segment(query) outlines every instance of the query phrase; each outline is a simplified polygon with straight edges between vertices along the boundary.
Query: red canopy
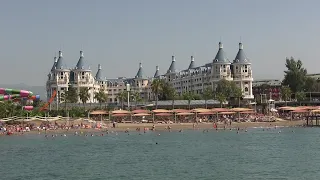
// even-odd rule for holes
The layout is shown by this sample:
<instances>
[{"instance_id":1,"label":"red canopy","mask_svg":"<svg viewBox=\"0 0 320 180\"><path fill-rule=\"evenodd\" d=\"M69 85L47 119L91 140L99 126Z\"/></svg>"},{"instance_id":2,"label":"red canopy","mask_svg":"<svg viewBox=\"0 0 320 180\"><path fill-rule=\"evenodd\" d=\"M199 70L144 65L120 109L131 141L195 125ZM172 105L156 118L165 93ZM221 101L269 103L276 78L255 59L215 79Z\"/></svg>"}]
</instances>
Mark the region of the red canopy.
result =
<instances>
[{"instance_id":1,"label":"red canopy","mask_svg":"<svg viewBox=\"0 0 320 180\"><path fill-rule=\"evenodd\" d=\"M198 115L212 115L217 113L214 112L201 112L203 113L198 113Z\"/></svg>"},{"instance_id":2,"label":"red canopy","mask_svg":"<svg viewBox=\"0 0 320 180\"><path fill-rule=\"evenodd\" d=\"M114 114L111 116L116 117L120 117L129 116L131 114Z\"/></svg>"},{"instance_id":3,"label":"red canopy","mask_svg":"<svg viewBox=\"0 0 320 180\"><path fill-rule=\"evenodd\" d=\"M158 113L154 115L158 116L172 116L174 114L168 113Z\"/></svg>"}]
</instances>

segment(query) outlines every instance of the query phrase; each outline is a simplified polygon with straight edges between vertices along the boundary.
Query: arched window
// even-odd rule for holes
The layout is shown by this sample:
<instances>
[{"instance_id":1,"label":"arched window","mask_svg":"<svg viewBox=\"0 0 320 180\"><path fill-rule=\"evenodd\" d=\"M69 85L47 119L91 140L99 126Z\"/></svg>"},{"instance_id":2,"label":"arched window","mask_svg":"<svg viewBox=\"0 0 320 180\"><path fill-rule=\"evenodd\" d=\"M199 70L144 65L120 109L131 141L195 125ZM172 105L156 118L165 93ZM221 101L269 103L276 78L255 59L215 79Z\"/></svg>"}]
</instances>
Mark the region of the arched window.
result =
<instances>
[{"instance_id":1,"label":"arched window","mask_svg":"<svg viewBox=\"0 0 320 180\"><path fill-rule=\"evenodd\" d=\"M248 92L249 91L248 87L245 87L245 92Z\"/></svg>"}]
</instances>

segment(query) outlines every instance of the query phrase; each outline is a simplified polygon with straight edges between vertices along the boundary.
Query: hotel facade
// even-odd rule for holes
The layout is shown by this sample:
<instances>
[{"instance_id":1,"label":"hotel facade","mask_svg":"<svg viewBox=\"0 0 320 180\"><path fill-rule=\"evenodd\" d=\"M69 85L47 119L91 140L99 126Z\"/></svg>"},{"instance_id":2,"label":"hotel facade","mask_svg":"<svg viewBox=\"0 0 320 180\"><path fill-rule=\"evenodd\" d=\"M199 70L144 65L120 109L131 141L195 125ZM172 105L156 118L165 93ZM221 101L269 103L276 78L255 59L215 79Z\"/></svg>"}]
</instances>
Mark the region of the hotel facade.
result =
<instances>
[{"instance_id":1,"label":"hotel facade","mask_svg":"<svg viewBox=\"0 0 320 180\"><path fill-rule=\"evenodd\" d=\"M229 61L223 48L223 44L219 42L218 51L212 61L202 66L196 66L195 60L193 56L191 56L190 64L186 69L181 71L177 69L175 56L172 56L171 64L165 74L160 74L158 65L152 78L144 75L142 64L140 62L138 70L135 76L131 78L122 77L114 79L109 79L104 77L101 65L98 65L98 69L95 75L85 63L83 52L80 50L80 56L78 61L73 68L67 68L61 51L59 51L59 57L54 59L54 63L48 75L48 78L46 83L47 97L49 100L55 90L57 91L56 102L61 103L63 95L68 89L69 85L71 85L77 89L84 87L88 88L90 97L86 103L99 103L94 97L95 93L103 90L108 96L108 103L118 103L119 101L117 95L123 91L126 91L126 85L130 83L131 91L139 93L143 101L147 102L155 99L151 89L151 85L153 80L158 78L163 79L174 87L178 95L182 95L185 92L192 92L196 94L201 95L206 88L216 88L219 80L224 79L230 81L234 81L238 87L242 89L244 99L250 100L254 98L252 88L253 77L252 73L251 62L247 57L243 49L243 44L239 42L239 49L235 57L232 61Z\"/></svg>"}]
</instances>

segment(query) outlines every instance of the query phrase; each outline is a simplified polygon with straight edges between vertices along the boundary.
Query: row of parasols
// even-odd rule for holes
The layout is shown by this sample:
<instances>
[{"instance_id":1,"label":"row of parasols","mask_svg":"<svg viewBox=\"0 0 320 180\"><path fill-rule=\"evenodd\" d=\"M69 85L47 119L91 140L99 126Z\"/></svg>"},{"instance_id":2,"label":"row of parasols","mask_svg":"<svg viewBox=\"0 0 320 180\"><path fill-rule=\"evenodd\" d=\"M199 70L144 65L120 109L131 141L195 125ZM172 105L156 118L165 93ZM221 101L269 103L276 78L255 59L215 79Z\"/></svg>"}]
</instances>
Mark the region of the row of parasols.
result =
<instances>
[{"instance_id":1,"label":"row of parasols","mask_svg":"<svg viewBox=\"0 0 320 180\"><path fill-rule=\"evenodd\" d=\"M225 108L216 108L210 109L199 108L190 110L184 109L175 109L171 110L161 109L157 109L149 111L149 110L140 109L131 111L123 110L116 110L108 112L106 111L100 110L94 111L89 114L94 115L106 115L108 114L114 117L136 116L138 117L141 116L152 116L150 115L159 116L169 116L176 115L180 116L197 115L231 115L236 113L245 114L253 114L256 112L252 109L246 108L231 108L233 109Z\"/></svg>"},{"instance_id":2,"label":"row of parasols","mask_svg":"<svg viewBox=\"0 0 320 180\"><path fill-rule=\"evenodd\" d=\"M320 113L320 106L303 106L293 107L289 106L285 106L283 107L279 107L278 110L287 111L293 113Z\"/></svg>"}]
</instances>

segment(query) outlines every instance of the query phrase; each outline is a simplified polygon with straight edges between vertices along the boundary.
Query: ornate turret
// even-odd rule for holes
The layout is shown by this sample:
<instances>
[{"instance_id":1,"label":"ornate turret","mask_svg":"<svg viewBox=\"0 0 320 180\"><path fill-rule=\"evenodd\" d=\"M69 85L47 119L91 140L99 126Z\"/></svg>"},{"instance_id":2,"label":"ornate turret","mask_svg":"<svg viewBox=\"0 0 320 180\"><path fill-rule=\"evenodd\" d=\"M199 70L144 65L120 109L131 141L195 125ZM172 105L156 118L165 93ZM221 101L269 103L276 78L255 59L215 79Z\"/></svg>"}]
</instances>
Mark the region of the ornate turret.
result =
<instances>
[{"instance_id":1,"label":"ornate turret","mask_svg":"<svg viewBox=\"0 0 320 180\"><path fill-rule=\"evenodd\" d=\"M59 55L56 65L56 69L62 70L63 69L67 69L66 65L63 58L62 53L63 52L59 51Z\"/></svg>"},{"instance_id":2,"label":"ornate turret","mask_svg":"<svg viewBox=\"0 0 320 180\"><path fill-rule=\"evenodd\" d=\"M156 71L154 75L154 79L155 78L159 77L159 68L160 67L156 66Z\"/></svg>"},{"instance_id":3,"label":"ornate turret","mask_svg":"<svg viewBox=\"0 0 320 180\"><path fill-rule=\"evenodd\" d=\"M195 65L194 58L195 57L191 56L191 61L189 65L188 69L192 69L196 67Z\"/></svg>"},{"instance_id":4,"label":"ornate turret","mask_svg":"<svg viewBox=\"0 0 320 180\"><path fill-rule=\"evenodd\" d=\"M226 54L223 49L223 45L220 41L219 43L219 49L213 61L213 63L226 64L230 64L230 62L227 57Z\"/></svg>"},{"instance_id":5,"label":"ornate turret","mask_svg":"<svg viewBox=\"0 0 320 180\"><path fill-rule=\"evenodd\" d=\"M170 66L167 72L168 73L175 73L176 71L176 61L175 63L176 59L175 61L175 56L172 56L172 61Z\"/></svg>"},{"instance_id":6,"label":"ornate turret","mask_svg":"<svg viewBox=\"0 0 320 180\"><path fill-rule=\"evenodd\" d=\"M98 70L95 76L95 80L100 81L104 81L104 80L102 76L102 69L100 64L98 64Z\"/></svg>"},{"instance_id":7,"label":"ornate turret","mask_svg":"<svg viewBox=\"0 0 320 180\"><path fill-rule=\"evenodd\" d=\"M85 70L85 65L84 60L83 51L80 51L80 57L76 65L76 69L80 70L82 70L80 69Z\"/></svg>"},{"instance_id":8,"label":"ornate turret","mask_svg":"<svg viewBox=\"0 0 320 180\"><path fill-rule=\"evenodd\" d=\"M243 49L243 45L240 41L239 46L239 50L233 62L233 64L250 64L250 62L248 58L247 58Z\"/></svg>"},{"instance_id":9,"label":"ornate turret","mask_svg":"<svg viewBox=\"0 0 320 180\"><path fill-rule=\"evenodd\" d=\"M136 78L141 78L139 79L143 78L143 74L142 63L139 63L139 68L137 73L135 77Z\"/></svg>"}]
</instances>

